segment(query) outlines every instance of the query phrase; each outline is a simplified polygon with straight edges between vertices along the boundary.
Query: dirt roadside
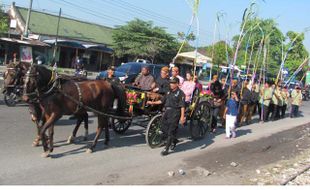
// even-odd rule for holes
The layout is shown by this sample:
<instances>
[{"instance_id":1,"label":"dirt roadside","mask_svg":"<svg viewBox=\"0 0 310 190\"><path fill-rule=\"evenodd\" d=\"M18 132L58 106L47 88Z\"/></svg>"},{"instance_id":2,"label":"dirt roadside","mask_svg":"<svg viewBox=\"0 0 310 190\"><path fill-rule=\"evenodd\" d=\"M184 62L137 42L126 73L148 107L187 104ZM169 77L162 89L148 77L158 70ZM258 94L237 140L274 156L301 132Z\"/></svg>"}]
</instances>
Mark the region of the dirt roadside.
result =
<instances>
[{"instance_id":1,"label":"dirt roadside","mask_svg":"<svg viewBox=\"0 0 310 190\"><path fill-rule=\"evenodd\" d=\"M206 153L198 155L194 157L186 159L184 165L179 167L186 173L182 175L178 173L178 169L176 169L174 176L168 177L164 180L157 181L153 184L176 184L211 185L258 185L279 184L284 180L309 164L310 154L310 122L308 124L296 127L292 129L280 132L265 138L250 142L242 142L229 147L226 147L212 150ZM305 180L299 184L308 184ZM287 172L291 170L291 174Z\"/></svg>"}]
</instances>

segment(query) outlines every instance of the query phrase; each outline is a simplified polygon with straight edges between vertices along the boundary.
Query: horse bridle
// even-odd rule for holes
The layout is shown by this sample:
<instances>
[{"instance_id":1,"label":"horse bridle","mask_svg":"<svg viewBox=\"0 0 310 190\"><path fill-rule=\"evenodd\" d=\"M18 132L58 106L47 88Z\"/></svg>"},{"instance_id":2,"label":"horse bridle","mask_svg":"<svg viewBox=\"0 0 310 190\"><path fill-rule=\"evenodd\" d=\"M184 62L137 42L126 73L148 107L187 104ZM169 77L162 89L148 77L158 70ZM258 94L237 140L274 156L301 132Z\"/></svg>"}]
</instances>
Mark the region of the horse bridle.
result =
<instances>
[{"instance_id":1,"label":"horse bridle","mask_svg":"<svg viewBox=\"0 0 310 190\"><path fill-rule=\"evenodd\" d=\"M40 93L38 83L37 85L37 80L33 80L35 81L35 91L30 93L26 93L27 87L28 81L29 83L30 78L35 78L39 76L39 74L38 73L32 74L31 73L33 66L31 66L29 70L27 72L25 76L26 76L24 86L24 91L23 95L26 96L28 96L31 101L37 101L41 98L50 94L56 89L58 85L57 78L56 79L52 73L52 75L50 80L47 86L49 86L51 83L52 85L53 86L46 91L47 92Z\"/></svg>"},{"instance_id":2,"label":"horse bridle","mask_svg":"<svg viewBox=\"0 0 310 190\"><path fill-rule=\"evenodd\" d=\"M26 92L28 83L30 79L31 78L35 78L39 75L37 73L35 74L31 74L31 73L33 66L31 66L27 72L25 76L26 78L25 77L24 87L24 91L23 95L29 97L29 99L33 101L37 100L40 96L39 91L37 86L37 82L38 81L34 80L35 81L35 85L36 87L34 92L28 93Z\"/></svg>"}]
</instances>

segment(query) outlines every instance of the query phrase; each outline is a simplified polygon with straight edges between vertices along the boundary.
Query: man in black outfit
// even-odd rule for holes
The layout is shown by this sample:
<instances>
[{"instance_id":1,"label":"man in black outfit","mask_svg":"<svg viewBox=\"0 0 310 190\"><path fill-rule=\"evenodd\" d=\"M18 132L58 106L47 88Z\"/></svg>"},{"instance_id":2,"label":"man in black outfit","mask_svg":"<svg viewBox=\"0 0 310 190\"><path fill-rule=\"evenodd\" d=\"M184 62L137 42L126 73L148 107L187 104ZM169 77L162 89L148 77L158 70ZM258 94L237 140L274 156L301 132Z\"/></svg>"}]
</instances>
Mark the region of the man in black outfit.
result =
<instances>
[{"instance_id":1,"label":"man in black outfit","mask_svg":"<svg viewBox=\"0 0 310 190\"><path fill-rule=\"evenodd\" d=\"M160 100L154 102L150 101L147 102L148 105L153 105L164 104L164 108L165 110L163 114L161 122L162 130L164 133L164 137L167 137L167 141L166 145L164 149L161 153L162 156L165 156L169 154L169 149L174 150L175 147L178 141L176 137L179 121L181 125L185 123L185 95L182 90L179 89L179 80L178 78L174 78L170 80L170 91Z\"/></svg>"},{"instance_id":2,"label":"man in black outfit","mask_svg":"<svg viewBox=\"0 0 310 190\"><path fill-rule=\"evenodd\" d=\"M110 66L107 70L107 77L104 79L110 82L114 82L118 83L121 81L118 79L119 78L114 76L115 68L114 66Z\"/></svg>"},{"instance_id":3,"label":"man in black outfit","mask_svg":"<svg viewBox=\"0 0 310 190\"><path fill-rule=\"evenodd\" d=\"M243 82L243 87L241 92L241 96L239 112L237 119L238 117L238 122L241 126L243 123L244 122L246 122L246 124L249 124L250 121L248 121L249 107L250 102L251 98L251 92L248 88L248 82L247 80Z\"/></svg>"},{"instance_id":4,"label":"man in black outfit","mask_svg":"<svg viewBox=\"0 0 310 190\"><path fill-rule=\"evenodd\" d=\"M212 119L211 128L211 132L215 133L216 132L217 124L217 118L219 114L220 110L220 109L224 103L225 97L226 99L224 92L222 88L222 84L218 81L218 77L219 76L215 75L213 76L213 80L210 86L210 91L211 89L213 99L212 112Z\"/></svg>"},{"instance_id":5,"label":"man in black outfit","mask_svg":"<svg viewBox=\"0 0 310 190\"><path fill-rule=\"evenodd\" d=\"M169 84L169 68L165 66L161 69L161 73L159 77L156 80L156 84L153 85L155 86L154 89L152 91L156 93L162 94L163 95L167 93L170 89Z\"/></svg>"}]
</instances>

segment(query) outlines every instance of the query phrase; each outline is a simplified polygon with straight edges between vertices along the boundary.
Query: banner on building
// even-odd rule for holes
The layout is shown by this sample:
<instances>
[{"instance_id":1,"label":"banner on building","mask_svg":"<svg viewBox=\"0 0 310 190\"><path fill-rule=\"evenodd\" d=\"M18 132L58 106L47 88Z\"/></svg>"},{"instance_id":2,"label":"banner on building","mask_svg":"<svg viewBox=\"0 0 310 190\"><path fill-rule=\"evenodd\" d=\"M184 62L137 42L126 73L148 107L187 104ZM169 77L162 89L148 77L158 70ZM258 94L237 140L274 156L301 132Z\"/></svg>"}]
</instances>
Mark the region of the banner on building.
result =
<instances>
[{"instance_id":1,"label":"banner on building","mask_svg":"<svg viewBox=\"0 0 310 190\"><path fill-rule=\"evenodd\" d=\"M20 46L21 63L22 62L32 63L33 62L32 51L32 47L28 46Z\"/></svg>"}]
</instances>

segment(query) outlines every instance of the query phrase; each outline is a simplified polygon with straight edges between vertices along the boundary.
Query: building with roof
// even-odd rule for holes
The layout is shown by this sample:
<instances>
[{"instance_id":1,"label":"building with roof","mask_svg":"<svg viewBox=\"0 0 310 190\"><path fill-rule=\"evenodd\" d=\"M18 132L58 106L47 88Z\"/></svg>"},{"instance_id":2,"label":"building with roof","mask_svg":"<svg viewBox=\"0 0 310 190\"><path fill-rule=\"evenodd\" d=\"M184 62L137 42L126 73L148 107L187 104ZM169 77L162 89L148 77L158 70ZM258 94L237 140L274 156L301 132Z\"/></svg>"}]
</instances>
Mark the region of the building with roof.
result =
<instances>
[{"instance_id":1,"label":"building with roof","mask_svg":"<svg viewBox=\"0 0 310 190\"><path fill-rule=\"evenodd\" d=\"M60 17L58 37L57 35L58 17L59 16L34 10L31 11L28 33L28 40L38 40L50 47L47 51L39 47L34 48L33 55L35 58L37 55L44 56L47 63L51 62L53 58L55 44L57 36L57 49L55 59L58 64L58 67L67 68L73 68L77 57L83 60L86 69L90 71L97 71L105 69L108 65L112 63L112 56L113 50L110 48L113 42L112 39L112 34L113 28L108 27L64 17ZM28 12L28 8L19 7L13 2L8 12L10 20L16 22L16 27L10 31L11 34L20 36L25 33L26 21Z\"/></svg>"}]
</instances>

